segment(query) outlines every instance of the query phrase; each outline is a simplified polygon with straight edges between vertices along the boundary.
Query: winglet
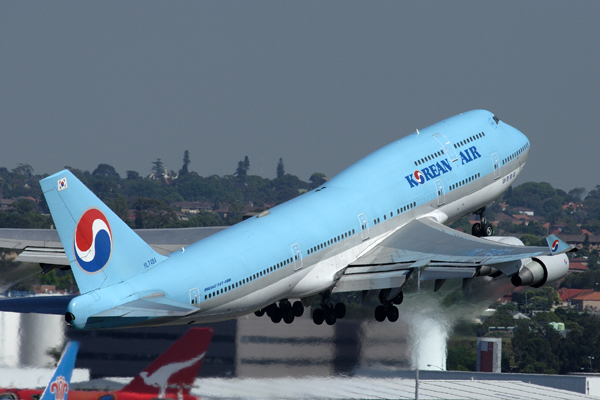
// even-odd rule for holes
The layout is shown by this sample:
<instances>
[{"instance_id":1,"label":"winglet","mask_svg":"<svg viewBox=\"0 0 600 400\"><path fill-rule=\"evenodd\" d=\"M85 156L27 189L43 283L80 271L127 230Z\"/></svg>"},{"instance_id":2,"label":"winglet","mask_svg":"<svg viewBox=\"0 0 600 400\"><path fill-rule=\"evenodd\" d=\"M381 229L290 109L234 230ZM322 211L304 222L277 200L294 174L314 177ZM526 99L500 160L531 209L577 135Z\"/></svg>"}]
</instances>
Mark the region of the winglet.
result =
<instances>
[{"instance_id":1,"label":"winglet","mask_svg":"<svg viewBox=\"0 0 600 400\"><path fill-rule=\"evenodd\" d=\"M178 395L180 393L188 395L196 377L214 333L214 328L192 328L178 340L121 390L121 392L130 392L154 394L161 398L166 394Z\"/></svg>"},{"instance_id":2,"label":"winglet","mask_svg":"<svg viewBox=\"0 0 600 400\"><path fill-rule=\"evenodd\" d=\"M571 246L563 241L555 235L549 235L546 239L551 252L553 255L565 253L570 252L577 251L577 248Z\"/></svg>"},{"instance_id":3,"label":"winglet","mask_svg":"<svg viewBox=\"0 0 600 400\"><path fill-rule=\"evenodd\" d=\"M77 353L80 343L71 341L68 345L61 358L52 378L42 394L41 400L67 400L73 368L74 368Z\"/></svg>"}]
</instances>

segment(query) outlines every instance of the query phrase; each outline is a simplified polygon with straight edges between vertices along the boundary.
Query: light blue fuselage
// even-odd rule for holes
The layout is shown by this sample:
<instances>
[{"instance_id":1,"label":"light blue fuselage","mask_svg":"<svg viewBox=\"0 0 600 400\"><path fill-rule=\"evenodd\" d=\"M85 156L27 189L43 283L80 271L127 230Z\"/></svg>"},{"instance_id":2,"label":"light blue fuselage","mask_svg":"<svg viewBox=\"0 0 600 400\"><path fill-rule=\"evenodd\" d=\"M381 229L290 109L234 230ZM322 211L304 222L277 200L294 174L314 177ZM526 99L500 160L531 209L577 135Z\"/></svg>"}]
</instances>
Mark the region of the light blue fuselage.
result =
<instances>
[{"instance_id":1,"label":"light blue fuselage","mask_svg":"<svg viewBox=\"0 0 600 400\"><path fill-rule=\"evenodd\" d=\"M249 219L171 254L167 260L149 269L137 278L100 290L115 291L114 302L120 302L118 293L139 293L141 298L145 293L163 292L167 298L199 308L199 312L173 323L208 322L226 319L249 313L284 298L306 298L332 288L343 269L360 255L411 220L427 215L443 223L455 220L486 205L507 189L520 172L528 156L529 141L521 132L494 118L488 111L476 110L453 117L397 140L362 159L318 188L271 209L265 215Z\"/></svg>"}]
</instances>

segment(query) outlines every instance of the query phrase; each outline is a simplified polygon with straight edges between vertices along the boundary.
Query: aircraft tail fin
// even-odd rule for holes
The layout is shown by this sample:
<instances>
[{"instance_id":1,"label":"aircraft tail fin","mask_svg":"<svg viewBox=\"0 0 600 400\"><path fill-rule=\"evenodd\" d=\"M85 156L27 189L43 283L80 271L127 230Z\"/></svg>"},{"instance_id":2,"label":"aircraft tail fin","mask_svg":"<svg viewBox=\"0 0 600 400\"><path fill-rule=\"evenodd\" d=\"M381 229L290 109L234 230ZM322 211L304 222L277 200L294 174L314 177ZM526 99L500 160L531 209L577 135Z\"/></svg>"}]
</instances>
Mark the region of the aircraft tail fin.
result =
<instances>
[{"instance_id":1,"label":"aircraft tail fin","mask_svg":"<svg viewBox=\"0 0 600 400\"><path fill-rule=\"evenodd\" d=\"M145 369L141 372L126 386L120 391L125 392L130 392L154 394L161 398L166 394L178 395L178 393L188 395L196 377L214 333L214 328L192 328L174 343Z\"/></svg>"},{"instance_id":2,"label":"aircraft tail fin","mask_svg":"<svg viewBox=\"0 0 600 400\"><path fill-rule=\"evenodd\" d=\"M99 199L78 179L69 170L63 170L40 181L41 186L57 230L81 294L126 280L163 261L168 258L157 253L145 242L107 206Z\"/></svg>"},{"instance_id":3,"label":"aircraft tail fin","mask_svg":"<svg viewBox=\"0 0 600 400\"><path fill-rule=\"evenodd\" d=\"M75 363L77 353L80 343L71 341L67 346L49 383L43 392L40 400L67 400L68 393L70 388L70 382Z\"/></svg>"}]
</instances>

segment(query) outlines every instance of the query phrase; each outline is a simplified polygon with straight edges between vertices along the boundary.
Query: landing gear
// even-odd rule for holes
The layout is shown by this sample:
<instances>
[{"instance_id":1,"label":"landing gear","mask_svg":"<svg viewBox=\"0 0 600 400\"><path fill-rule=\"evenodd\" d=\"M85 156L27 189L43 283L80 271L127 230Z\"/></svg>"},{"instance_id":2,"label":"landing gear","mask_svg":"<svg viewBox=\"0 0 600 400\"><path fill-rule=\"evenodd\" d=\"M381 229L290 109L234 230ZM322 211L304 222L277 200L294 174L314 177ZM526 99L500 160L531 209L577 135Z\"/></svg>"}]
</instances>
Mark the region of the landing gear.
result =
<instances>
[{"instance_id":1,"label":"landing gear","mask_svg":"<svg viewBox=\"0 0 600 400\"><path fill-rule=\"evenodd\" d=\"M334 325L337 319L341 319L345 317L346 313L346 308L344 303L338 303L334 304L330 299L329 292L325 292L322 296L321 305L313 311L313 322L318 325L321 325L324 321L329 325Z\"/></svg>"},{"instance_id":2,"label":"landing gear","mask_svg":"<svg viewBox=\"0 0 600 400\"><path fill-rule=\"evenodd\" d=\"M399 314L398 308L394 304L398 305L402 303L403 299L403 292L401 291L394 297L390 301L389 297L392 289L382 289L379 294L379 298L381 305L377 306L375 310L375 319L379 322L383 322L387 318L390 322L394 322L398 320Z\"/></svg>"},{"instance_id":3,"label":"landing gear","mask_svg":"<svg viewBox=\"0 0 600 400\"><path fill-rule=\"evenodd\" d=\"M485 207L482 208L474 212L474 214L479 216L481 222L473 224L472 229L472 235L478 237L493 236L494 230L493 225L487 223L485 215Z\"/></svg>"},{"instance_id":4,"label":"landing gear","mask_svg":"<svg viewBox=\"0 0 600 400\"><path fill-rule=\"evenodd\" d=\"M279 305L276 303L274 303L266 307L266 308L255 311L255 315L259 317L263 316L266 313L273 323L279 323L283 319L284 323L290 324L294 321L295 317L299 317L303 315L304 309L303 305L300 301L296 301L292 304L286 299L279 301Z\"/></svg>"}]
</instances>

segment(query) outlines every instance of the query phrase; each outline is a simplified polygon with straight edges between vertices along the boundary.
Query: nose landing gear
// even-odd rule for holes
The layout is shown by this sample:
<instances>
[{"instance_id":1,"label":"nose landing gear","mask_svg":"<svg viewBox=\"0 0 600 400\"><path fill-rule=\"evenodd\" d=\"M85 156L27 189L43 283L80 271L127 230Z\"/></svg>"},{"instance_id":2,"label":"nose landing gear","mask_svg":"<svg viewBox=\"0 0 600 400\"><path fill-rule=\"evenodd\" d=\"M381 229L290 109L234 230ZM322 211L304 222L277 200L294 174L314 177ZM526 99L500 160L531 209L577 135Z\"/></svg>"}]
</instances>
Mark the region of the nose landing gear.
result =
<instances>
[{"instance_id":1,"label":"nose landing gear","mask_svg":"<svg viewBox=\"0 0 600 400\"><path fill-rule=\"evenodd\" d=\"M482 208L474 212L474 214L480 216L480 222L473 224L472 229L472 235L478 237L493 236L494 230L493 225L488 223L485 216L485 212L486 208L482 206Z\"/></svg>"}]
</instances>

